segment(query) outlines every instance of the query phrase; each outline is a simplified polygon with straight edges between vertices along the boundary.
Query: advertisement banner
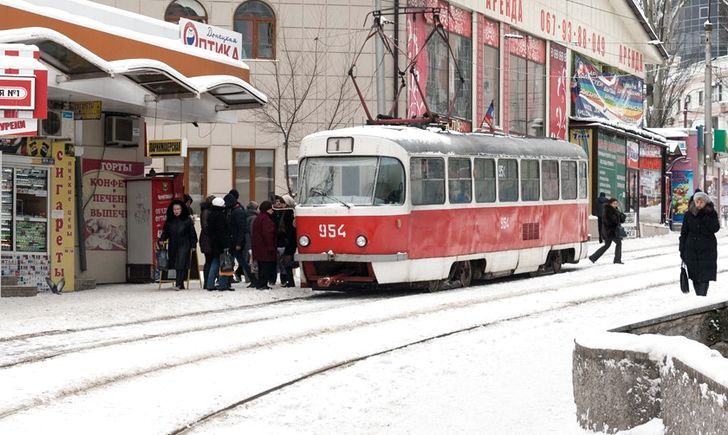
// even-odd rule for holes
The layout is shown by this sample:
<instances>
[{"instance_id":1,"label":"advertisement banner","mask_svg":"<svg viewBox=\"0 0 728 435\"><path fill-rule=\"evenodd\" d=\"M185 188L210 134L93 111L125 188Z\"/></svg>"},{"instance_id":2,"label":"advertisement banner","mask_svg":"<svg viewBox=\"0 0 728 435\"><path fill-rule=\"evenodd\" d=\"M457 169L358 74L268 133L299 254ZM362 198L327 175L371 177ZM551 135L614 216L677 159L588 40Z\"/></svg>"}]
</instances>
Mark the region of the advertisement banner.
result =
<instances>
[{"instance_id":1,"label":"advertisement banner","mask_svg":"<svg viewBox=\"0 0 728 435\"><path fill-rule=\"evenodd\" d=\"M642 122L643 108L643 84L642 80L634 76L603 73L593 64L585 58L574 54L574 76L572 80L572 97L574 104L574 116L581 118L599 118L623 123L637 127Z\"/></svg>"},{"instance_id":2,"label":"advertisement banner","mask_svg":"<svg viewBox=\"0 0 728 435\"><path fill-rule=\"evenodd\" d=\"M550 48L549 87L550 99L549 118L550 116L549 129L551 138L566 139L567 113L567 77L566 48L557 44L551 43Z\"/></svg>"},{"instance_id":3,"label":"advertisement banner","mask_svg":"<svg viewBox=\"0 0 728 435\"><path fill-rule=\"evenodd\" d=\"M619 199L622 210L626 207L626 140L612 135L606 134L600 131L598 139L598 191L606 193L607 196Z\"/></svg>"},{"instance_id":4,"label":"advertisement banner","mask_svg":"<svg viewBox=\"0 0 728 435\"><path fill-rule=\"evenodd\" d=\"M627 167L631 169L639 169L639 161L640 160L639 153L639 144L634 141L627 141Z\"/></svg>"},{"instance_id":5,"label":"advertisement banner","mask_svg":"<svg viewBox=\"0 0 728 435\"><path fill-rule=\"evenodd\" d=\"M51 210L50 214L51 222L50 252L51 260L51 268L50 275L53 282L57 284L62 277L66 281L62 291L75 291L75 258L74 251L75 229L75 161L73 149L73 144L63 140L59 140L52 143L52 152L55 162L51 175Z\"/></svg>"},{"instance_id":6,"label":"advertisement banner","mask_svg":"<svg viewBox=\"0 0 728 435\"><path fill-rule=\"evenodd\" d=\"M84 159L82 167L83 171L84 212L85 226L85 242L87 250L120 251L127 249L127 226L126 185L125 178L144 175L144 163L123 161Z\"/></svg>"},{"instance_id":7,"label":"advertisement banner","mask_svg":"<svg viewBox=\"0 0 728 435\"><path fill-rule=\"evenodd\" d=\"M0 118L0 136L36 136L38 133L38 119L18 119Z\"/></svg>"},{"instance_id":8,"label":"advertisement banner","mask_svg":"<svg viewBox=\"0 0 728 435\"><path fill-rule=\"evenodd\" d=\"M217 53L239 61L241 58L252 58L252 53L243 53L242 34L237 32L194 21L184 18L180 18L179 22L180 36L183 44L197 47ZM253 35L249 34L247 39L253 42ZM249 28L252 33L252 26Z\"/></svg>"},{"instance_id":9,"label":"advertisement banner","mask_svg":"<svg viewBox=\"0 0 728 435\"><path fill-rule=\"evenodd\" d=\"M672 171L671 180L671 209L673 218L673 222L683 223L684 214L688 211L690 197L693 195L693 171Z\"/></svg>"}]
</instances>

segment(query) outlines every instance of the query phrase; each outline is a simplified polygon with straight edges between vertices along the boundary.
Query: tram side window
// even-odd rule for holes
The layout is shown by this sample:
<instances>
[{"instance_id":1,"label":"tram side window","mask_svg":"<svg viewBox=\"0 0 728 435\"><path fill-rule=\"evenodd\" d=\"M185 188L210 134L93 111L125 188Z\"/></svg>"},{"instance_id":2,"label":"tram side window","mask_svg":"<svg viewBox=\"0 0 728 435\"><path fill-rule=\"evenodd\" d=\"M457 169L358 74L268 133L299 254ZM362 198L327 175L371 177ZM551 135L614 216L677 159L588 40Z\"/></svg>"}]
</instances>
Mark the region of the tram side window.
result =
<instances>
[{"instance_id":1,"label":"tram side window","mask_svg":"<svg viewBox=\"0 0 728 435\"><path fill-rule=\"evenodd\" d=\"M405 176L403 168L399 160L389 157L382 157L380 161L374 199L374 205L389 204L395 204L400 205L404 203Z\"/></svg>"},{"instance_id":2,"label":"tram side window","mask_svg":"<svg viewBox=\"0 0 728 435\"><path fill-rule=\"evenodd\" d=\"M583 199L587 198L587 166L586 162L579 162L579 199Z\"/></svg>"},{"instance_id":3,"label":"tram side window","mask_svg":"<svg viewBox=\"0 0 728 435\"><path fill-rule=\"evenodd\" d=\"M470 203L472 199L472 188L471 165L470 159L464 158L448 158L448 190L450 203Z\"/></svg>"},{"instance_id":4,"label":"tram side window","mask_svg":"<svg viewBox=\"0 0 728 435\"><path fill-rule=\"evenodd\" d=\"M540 198L540 193L539 164L539 160L521 160L521 195L523 201L538 201Z\"/></svg>"},{"instance_id":5,"label":"tram side window","mask_svg":"<svg viewBox=\"0 0 728 435\"><path fill-rule=\"evenodd\" d=\"M546 160L542 162L542 194L544 200L559 200L559 165L557 160Z\"/></svg>"},{"instance_id":6,"label":"tram side window","mask_svg":"<svg viewBox=\"0 0 728 435\"><path fill-rule=\"evenodd\" d=\"M514 159L498 159L498 181L499 201L504 202L513 202L518 200L518 161Z\"/></svg>"},{"instance_id":7,"label":"tram side window","mask_svg":"<svg viewBox=\"0 0 728 435\"><path fill-rule=\"evenodd\" d=\"M561 193L562 199L577 199L577 166L575 161L561 161L561 174L562 178L561 189Z\"/></svg>"},{"instance_id":8,"label":"tram side window","mask_svg":"<svg viewBox=\"0 0 728 435\"><path fill-rule=\"evenodd\" d=\"M475 191L475 198L476 202L480 203L495 202L496 198L495 161L494 159L490 159L476 158L474 165Z\"/></svg>"},{"instance_id":9,"label":"tram side window","mask_svg":"<svg viewBox=\"0 0 728 435\"><path fill-rule=\"evenodd\" d=\"M411 177L412 205L443 204L445 199L445 181L444 160L441 158L411 158Z\"/></svg>"}]
</instances>

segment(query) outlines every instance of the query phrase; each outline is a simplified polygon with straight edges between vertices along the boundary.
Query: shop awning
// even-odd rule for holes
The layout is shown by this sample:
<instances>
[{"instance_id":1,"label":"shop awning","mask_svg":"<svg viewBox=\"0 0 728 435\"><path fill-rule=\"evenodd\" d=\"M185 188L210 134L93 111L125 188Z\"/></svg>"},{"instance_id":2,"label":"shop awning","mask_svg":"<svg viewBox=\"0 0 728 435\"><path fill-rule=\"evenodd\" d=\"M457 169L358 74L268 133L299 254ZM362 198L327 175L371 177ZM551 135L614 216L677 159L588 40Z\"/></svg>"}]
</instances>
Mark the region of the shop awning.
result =
<instances>
[{"instance_id":1,"label":"shop awning","mask_svg":"<svg viewBox=\"0 0 728 435\"><path fill-rule=\"evenodd\" d=\"M267 103L267 98L264 94L257 90L245 81L234 77L218 75L220 76L205 76L193 77L190 79L197 87L201 93L208 93L224 104L216 106L216 111L245 109L260 107Z\"/></svg>"},{"instance_id":2,"label":"shop awning","mask_svg":"<svg viewBox=\"0 0 728 435\"><path fill-rule=\"evenodd\" d=\"M42 60L65 75L67 80L102 77L112 75L111 68L107 62L64 35L51 29L33 27L0 31L0 43L20 43L38 46L40 50Z\"/></svg>"},{"instance_id":3,"label":"shop awning","mask_svg":"<svg viewBox=\"0 0 728 435\"><path fill-rule=\"evenodd\" d=\"M130 60L115 61L111 62L113 73L122 75L128 78L143 88L154 94L160 98L182 98L199 97L200 92L189 79L165 63L149 59L128 59Z\"/></svg>"},{"instance_id":4,"label":"shop awning","mask_svg":"<svg viewBox=\"0 0 728 435\"><path fill-rule=\"evenodd\" d=\"M260 107L267 103L267 97L241 78L228 75L216 75L188 77L165 62L154 59L127 59L111 61L104 60L72 39L52 29L40 28L25 28L0 31L0 43L22 43L37 45L41 51L40 60L48 66L49 99L60 98L68 102L95 100L102 101L103 110L131 113L161 119L170 119L181 122L237 122L237 115L219 113Z\"/></svg>"}]
</instances>

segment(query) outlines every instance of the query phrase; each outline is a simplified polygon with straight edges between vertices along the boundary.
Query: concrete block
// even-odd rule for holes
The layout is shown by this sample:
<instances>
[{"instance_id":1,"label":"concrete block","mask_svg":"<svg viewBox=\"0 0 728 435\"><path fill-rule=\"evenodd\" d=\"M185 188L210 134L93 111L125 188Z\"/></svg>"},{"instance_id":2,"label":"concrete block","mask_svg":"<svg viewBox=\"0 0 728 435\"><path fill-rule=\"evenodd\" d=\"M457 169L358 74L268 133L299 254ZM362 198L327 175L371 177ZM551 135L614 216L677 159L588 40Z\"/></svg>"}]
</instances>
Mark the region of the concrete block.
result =
<instances>
[{"instance_id":1,"label":"concrete block","mask_svg":"<svg viewBox=\"0 0 728 435\"><path fill-rule=\"evenodd\" d=\"M2 287L9 286L17 286L18 284L18 277L12 276L2 276L1 281L1 283Z\"/></svg>"},{"instance_id":2,"label":"concrete block","mask_svg":"<svg viewBox=\"0 0 728 435\"><path fill-rule=\"evenodd\" d=\"M3 285L0 291L0 297L27 297L36 296L38 292L36 286L5 286Z\"/></svg>"},{"instance_id":3,"label":"concrete block","mask_svg":"<svg viewBox=\"0 0 728 435\"><path fill-rule=\"evenodd\" d=\"M573 356L573 386L578 422L583 429L611 433L632 428L659 416L661 400L660 391L660 375L657 365L644 354L615 350L589 349L576 344Z\"/></svg>"}]
</instances>

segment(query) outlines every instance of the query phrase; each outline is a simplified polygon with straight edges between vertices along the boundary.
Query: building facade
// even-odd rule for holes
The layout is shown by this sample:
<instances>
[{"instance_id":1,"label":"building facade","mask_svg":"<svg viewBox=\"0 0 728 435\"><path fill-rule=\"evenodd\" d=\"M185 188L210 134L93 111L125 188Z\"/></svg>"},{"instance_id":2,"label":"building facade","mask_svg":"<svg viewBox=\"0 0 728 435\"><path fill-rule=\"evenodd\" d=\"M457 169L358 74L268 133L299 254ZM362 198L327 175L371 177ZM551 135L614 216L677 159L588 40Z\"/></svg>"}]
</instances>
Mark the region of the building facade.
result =
<instances>
[{"instance_id":1,"label":"building facade","mask_svg":"<svg viewBox=\"0 0 728 435\"><path fill-rule=\"evenodd\" d=\"M678 31L675 39L672 43L670 49L685 62L690 63L705 60L704 45L705 35L704 24L709 18L713 25L712 36L712 57L718 57L728 55L728 4L720 0L686 0L684 5L681 9L680 14Z\"/></svg>"},{"instance_id":2,"label":"building facade","mask_svg":"<svg viewBox=\"0 0 728 435\"><path fill-rule=\"evenodd\" d=\"M397 116L415 118L434 112L455 120L452 127L465 131L479 130L492 104L492 129L506 134L568 138L571 119L601 122L626 136L651 140L651 135L640 135L645 64L661 64L666 54L662 47L647 43L656 39L633 0L605 0L586 4L571 2L546 3L530 0L457 1L413 0L409 1L381 1L382 9L409 6L410 13L387 17L383 29L392 42L397 35L403 53L396 59L408 85L397 101ZM294 123L287 141L279 126L264 116L243 120L231 126L192 124L156 126L150 134L157 137L185 136L191 145L189 158L154 162L157 169L184 171L188 188L197 202L206 195L223 193L233 186L241 192L241 201L266 199L286 191L286 161L295 160L297 143L305 134L334 127L362 124L367 119L346 75L358 50L364 48L356 63L357 82L364 85L362 95L375 119L377 64L384 70L384 101L391 106L400 80L391 58L376 59L374 38L362 45L373 23L369 14L375 7L374 2L360 0L289 2L254 0L209 1L203 0L97 0L102 3L170 21L182 15L242 33L246 62L250 63L253 83L270 97L269 106L275 106L279 95L279 113L293 105L293 75L299 85L313 72L312 59L326 67L314 71L319 78L310 82L314 97L302 109L306 119ZM416 56L417 80L403 67ZM444 32L429 36L439 26Z\"/></svg>"}]
</instances>

